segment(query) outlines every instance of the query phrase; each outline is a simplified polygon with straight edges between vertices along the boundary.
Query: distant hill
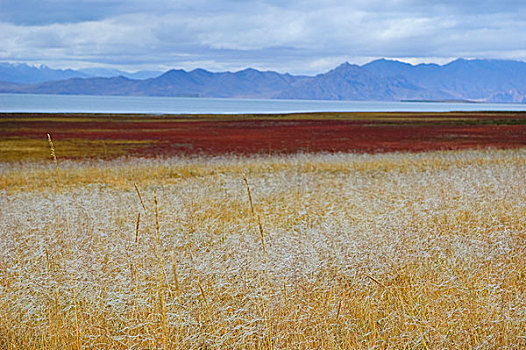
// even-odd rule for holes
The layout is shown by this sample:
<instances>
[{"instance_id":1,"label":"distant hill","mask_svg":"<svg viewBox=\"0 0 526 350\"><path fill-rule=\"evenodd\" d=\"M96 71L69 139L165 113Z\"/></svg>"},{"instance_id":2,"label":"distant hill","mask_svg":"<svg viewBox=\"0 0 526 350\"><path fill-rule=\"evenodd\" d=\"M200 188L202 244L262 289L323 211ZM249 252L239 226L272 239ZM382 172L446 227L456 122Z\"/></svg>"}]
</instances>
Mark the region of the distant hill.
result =
<instances>
[{"instance_id":1,"label":"distant hill","mask_svg":"<svg viewBox=\"0 0 526 350\"><path fill-rule=\"evenodd\" d=\"M30 66L26 64L20 64L0 63L0 81L24 84L31 84L57 80L61 80L78 77L86 78L92 76L87 74L69 69L65 70L60 70L52 69L46 66Z\"/></svg>"},{"instance_id":2,"label":"distant hill","mask_svg":"<svg viewBox=\"0 0 526 350\"><path fill-rule=\"evenodd\" d=\"M158 78L146 80L138 84L138 92L143 95L166 96L188 96L211 97L260 98L273 98L277 93L290 87L292 83L296 82L304 78L302 77L297 77L287 74L281 74L274 72L263 72L253 69L247 69L233 73L229 72L214 73L201 69L197 69L190 72L182 70L171 70L165 73Z\"/></svg>"},{"instance_id":3,"label":"distant hill","mask_svg":"<svg viewBox=\"0 0 526 350\"><path fill-rule=\"evenodd\" d=\"M403 76L398 76L386 77L372 73L360 66L345 63L324 74L320 74L314 77L301 80L292 84L290 88L278 94L276 98L297 99L315 99L338 100L378 100L383 101L387 100L422 99L440 100L452 98L452 95L439 90L435 91L430 91L410 81Z\"/></svg>"},{"instance_id":4,"label":"distant hill","mask_svg":"<svg viewBox=\"0 0 526 350\"><path fill-rule=\"evenodd\" d=\"M273 98L281 91L288 89L291 84L306 78L273 72L263 72L253 69L246 69L235 73L229 72L214 73L201 69L197 69L189 72L182 70L171 70L157 77L142 80L134 79L129 79L123 76L107 78L75 78L64 80L22 85L5 82L0 82L0 92L48 94L104 95L158 96L173 97L224 97L247 98Z\"/></svg>"},{"instance_id":5,"label":"distant hill","mask_svg":"<svg viewBox=\"0 0 526 350\"><path fill-rule=\"evenodd\" d=\"M107 95L224 97L233 98L259 98L393 101L404 100L498 102L526 103L526 63L518 61L496 60L471 60L459 59L445 65L427 64L413 65L397 61L380 59L361 66L345 63L325 73L314 76L297 76L269 71L264 72L253 69L247 69L236 72L224 72L214 73L200 68L191 71L179 70L171 70L159 75L155 72L143 72L142 79L140 74L126 77L123 73L116 77L111 75L124 72L109 70L86 70L77 72L71 70L55 71L54 75L42 67L37 71L32 70L27 66L16 68L21 72L26 72L25 81L44 79L44 71L48 72L53 79L26 84L5 78L10 74L0 71L0 88L0 92L62 94ZM56 80L57 75L77 74L99 74L105 77L95 77L77 76ZM31 79L31 72L36 75Z\"/></svg>"},{"instance_id":6,"label":"distant hill","mask_svg":"<svg viewBox=\"0 0 526 350\"><path fill-rule=\"evenodd\" d=\"M160 71L151 71L153 70L138 71L133 73L127 72L120 70L108 68L87 68L85 69L80 69L79 72L86 74L92 77L105 77L105 78L122 76L131 79L145 79L152 78L160 76L164 72Z\"/></svg>"},{"instance_id":7,"label":"distant hill","mask_svg":"<svg viewBox=\"0 0 526 350\"><path fill-rule=\"evenodd\" d=\"M40 94L52 94L75 95L136 95L135 90L135 85L141 81L133 80L123 77L115 77L113 78L90 78L86 79L80 78L74 78L66 80L46 82L37 84L27 85L19 85L17 91L11 91L14 92ZM0 91L4 91L2 82L0 84Z\"/></svg>"},{"instance_id":8,"label":"distant hill","mask_svg":"<svg viewBox=\"0 0 526 350\"><path fill-rule=\"evenodd\" d=\"M370 62L362 67L371 73L389 79L394 79L398 77L403 77L414 84L432 91L441 91L458 99L492 102L505 102L526 103L526 62L503 60L472 60L458 59L445 65L427 64L414 65L383 59Z\"/></svg>"},{"instance_id":9,"label":"distant hill","mask_svg":"<svg viewBox=\"0 0 526 350\"><path fill-rule=\"evenodd\" d=\"M76 70L68 69L64 70L60 69L53 69L44 65L36 66L32 66L25 64L0 63L0 81L23 84L35 84L45 82L70 79L75 78L111 77L123 76L132 79L144 79L156 77L164 73L159 71L140 71L131 73L115 69L101 68L91 68Z\"/></svg>"}]
</instances>

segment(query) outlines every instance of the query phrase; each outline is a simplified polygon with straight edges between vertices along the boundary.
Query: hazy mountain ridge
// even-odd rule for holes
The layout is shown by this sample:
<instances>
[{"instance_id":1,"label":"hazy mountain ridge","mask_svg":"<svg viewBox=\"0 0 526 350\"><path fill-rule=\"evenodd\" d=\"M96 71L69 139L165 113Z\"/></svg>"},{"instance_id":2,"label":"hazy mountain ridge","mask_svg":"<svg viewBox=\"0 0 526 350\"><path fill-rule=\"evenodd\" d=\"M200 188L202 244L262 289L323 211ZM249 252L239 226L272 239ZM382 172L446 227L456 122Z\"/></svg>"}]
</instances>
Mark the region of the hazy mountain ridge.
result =
<instances>
[{"instance_id":1,"label":"hazy mountain ridge","mask_svg":"<svg viewBox=\"0 0 526 350\"><path fill-rule=\"evenodd\" d=\"M63 70L59 69L53 69L46 66L32 66L25 64L20 64L0 63L0 81L21 84L33 84L56 80L63 80L73 78L86 78L91 77L91 75L70 69Z\"/></svg>"},{"instance_id":2,"label":"hazy mountain ridge","mask_svg":"<svg viewBox=\"0 0 526 350\"><path fill-rule=\"evenodd\" d=\"M0 82L0 92L62 94L154 96L185 96L208 97L351 100L378 100L382 101L413 100L462 100L486 102L503 102L526 103L526 63L518 61L492 60L469 60L459 59L444 65L430 64L413 65L393 60L380 59L361 66L345 63L327 72L313 76L297 76L269 71L261 71L250 68L235 72L212 72L202 69L196 69L191 71L179 70L170 70L158 76L145 79L133 79L124 76L87 78L81 77L30 84L19 84L11 82ZM4 72L5 64L0 66L0 81L10 74ZM71 75L74 70L62 70L56 74ZM144 72L145 76L157 72ZM107 75L111 75L112 70L106 70Z\"/></svg>"},{"instance_id":3,"label":"hazy mountain ridge","mask_svg":"<svg viewBox=\"0 0 526 350\"><path fill-rule=\"evenodd\" d=\"M80 69L79 72L84 73L92 77L99 77L108 78L122 76L131 79L147 79L157 77L164 73L160 71L147 70L134 72L132 73L116 69L104 68L87 68L85 69Z\"/></svg>"},{"instance_id":4,"label":"hazy mountain ridge","mask_svg":"<svg viewBox=\"0 0 526 350\"><path fill-rule=\"evenodd\" d=\"M76 70L70 69L53 69L44 65L36 66L32 66L25 64L0 63L0 81L21 84L36 84L45 82L70 79L75 78L95 78L99 77L108 78L122 76L131 79L145 79L160 76L163 72L157 71L140 71L132 73L110 68L89 68Z\"/></svg>"},{"instance_id":5,"label":"hazy mountain ridge","mask_svg":"<svg viewBox=\"0 0 526 350\"><path fill-rule=\"evenodd\" d=\"M445 65L423 64L413 66L402 62L386 60L377 60L364 65L363 68L375 75L390 79L400 76L421 87L434 91L441 91L451 95L456 99L493 102L513 102L526 103L526 63L518 61L498 60L472 60L458 59Z\"/></svg>"},{"instance_id":6,"label":"hazy mountain ridge","mask_svg":"<svg viewBox=\"0 0 526 350\"><path fill-rule=\"evenodd\" d=\"M345 63L324 74L320 74L312 78L303 80L292 85L291 88L277 95L277 98L304 99L352 100L393 100L416 99L430 99L439 100L452 98L451 95L441 91L429 91L410 82L402 76L385 78L370 72L357 65L353 65Z\"/></svg>"}]
</instances>

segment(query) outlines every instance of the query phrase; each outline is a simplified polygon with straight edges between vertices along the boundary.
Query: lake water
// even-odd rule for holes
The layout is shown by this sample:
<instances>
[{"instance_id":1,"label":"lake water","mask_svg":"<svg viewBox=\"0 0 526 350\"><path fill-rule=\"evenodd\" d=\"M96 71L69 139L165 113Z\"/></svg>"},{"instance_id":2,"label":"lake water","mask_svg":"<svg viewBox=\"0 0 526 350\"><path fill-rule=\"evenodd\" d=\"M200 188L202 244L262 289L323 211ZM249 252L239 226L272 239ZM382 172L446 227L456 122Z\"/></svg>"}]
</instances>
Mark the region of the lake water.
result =
<instances>
[{"instance_id":1,"label":"lake water","mask_svg":"<svg viewBox=\"0 0 526 350\"><path fill-rule=\"evenodd\" d=\"M108 96L47 95L19 94L0 94L0 112L55 112L126 113L179 114L215 113L220 114L253 113L321 112L340 111L358 112L363 111L434 111L438 112L453 111L526 111L526 104L496 104L474 103L443 103L407 102L346 101L304 100L276 100L242 99L198 98L166 97Z\"/></svg>"}]
</instances>

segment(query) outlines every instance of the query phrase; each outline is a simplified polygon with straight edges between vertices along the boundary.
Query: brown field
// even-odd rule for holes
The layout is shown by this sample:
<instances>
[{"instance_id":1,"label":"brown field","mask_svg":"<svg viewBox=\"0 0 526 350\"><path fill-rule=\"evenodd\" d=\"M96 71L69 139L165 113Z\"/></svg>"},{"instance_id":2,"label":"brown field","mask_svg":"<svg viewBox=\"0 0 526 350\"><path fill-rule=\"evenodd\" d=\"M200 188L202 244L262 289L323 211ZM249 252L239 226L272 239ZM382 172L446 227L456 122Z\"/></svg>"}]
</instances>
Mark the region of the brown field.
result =
<instances>
[{"instance_id":1,"label":"brown field","mask_svg":"<svg viewBox=\"0 0 526 350\"><path fill-rule=\"evenodd\" d=\"M514 148L526 146L526 113L496 112L492 113L458 112L454 113L325 113L270 115L101 115L12 114L0 115L0 147L3 151L0 160L41 159L46 157L46 133L50 133L57 144L59 155L67 158L94 157L114 158L125 155L148 157L196 154L200 155L245 154L266 154L306 152L365 152L370 153L400 151L418 152L422 151L485 148Z\"/></svg>"},{"instance_id":2,"label":"brown field","mask_svg":"<svg viewBox=\"0 0 526 350\"><path fill-rule=\"evenodd\" d=\"M0 349L526 349L526 179L525 114L461 114L355 114L256 116L120 116L2 115L0 124ZM53 161L45 133L52 133L58 162Z\"/></svg>"}]
</instances>

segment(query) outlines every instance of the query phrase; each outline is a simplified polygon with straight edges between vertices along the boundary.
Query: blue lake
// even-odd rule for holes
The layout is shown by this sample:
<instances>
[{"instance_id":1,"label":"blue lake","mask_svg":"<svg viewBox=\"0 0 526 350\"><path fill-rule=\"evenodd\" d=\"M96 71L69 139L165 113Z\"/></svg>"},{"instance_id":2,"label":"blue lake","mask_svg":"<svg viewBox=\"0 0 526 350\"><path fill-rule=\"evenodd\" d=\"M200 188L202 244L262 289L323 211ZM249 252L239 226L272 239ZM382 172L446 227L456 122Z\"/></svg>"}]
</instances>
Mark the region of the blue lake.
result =
<instances>
[{"instance_id":1,"label":"blue lake","mask_svg":"<svg viewBox=\"0 0 526 350\"><path fill-rule=\"evenodd\" d=\"M368 111L434 111L438 112L453 111L526 111L526 104L454 103L400 102L356 101L296 100L229 99L215 98L150 97L136 96L94 96L60 95L6 94L0 94L0 112L54 112L119 113L188 114L209 113L226 114L249 113L278 113L347 111L351 112Z\"/></svg>"}]
</instances>

